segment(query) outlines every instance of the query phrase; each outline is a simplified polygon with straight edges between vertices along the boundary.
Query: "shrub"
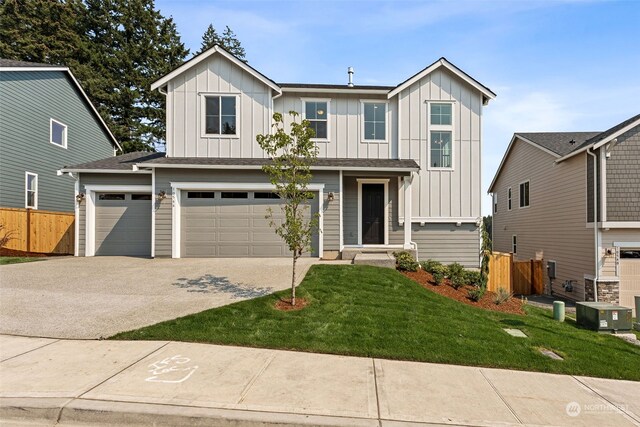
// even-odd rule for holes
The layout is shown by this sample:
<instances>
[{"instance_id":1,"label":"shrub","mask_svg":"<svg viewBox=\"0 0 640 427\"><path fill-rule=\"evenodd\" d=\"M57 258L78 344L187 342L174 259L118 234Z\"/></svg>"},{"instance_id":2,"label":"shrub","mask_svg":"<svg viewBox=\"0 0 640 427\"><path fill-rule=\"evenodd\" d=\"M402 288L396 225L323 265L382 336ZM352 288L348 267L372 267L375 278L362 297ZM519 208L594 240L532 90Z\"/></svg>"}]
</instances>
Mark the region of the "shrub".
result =
<instances>
[{"instance_id":1,"label":"shrub","mask_svg":"<svg viewBox=\"0 0 640 427\"><path fill-rule=\"evenodd\" d=\"M422 264L422 268L426 271L430 273L433 273L435 269L443 265L439 262L434 260L428 259L430 260L423 261Z\"/></svg>"},{"instance_id":2,"label":"shrub","mask_svg":"<svg viewBox=\"0 0 640 427\"><path fill-rule=\"evenodd\" d=\"M450 280L451 284L455 289L459 289L461 287L465 284L466 275L465 274L465 270L462 265L454 262L448 266L448 276Z\"/></svg>"},{"instance_id":3,"label":"shrub","mask_svg":"<svg viewBox=\"0 0 640 427\"><path fill-rule=\"evenodd\" d=\"M484 295L486 291L486 289L482 287L477 286L472 289L468 291L468 296L472 301L477 302L481 300Z\"/></svg>"},{"instance_id":4,"label":"shrub","mask_svg":"<svg viewBox=\"0 0 640 427\"><path fill-rule=\"evenodd\" d=\"M495 297L495 301L496 305L499 305L509 300L513 295L514 294L510 293L506 288L500 287L498 289Z\"/></svg>"},{"instance_id":5,"label":"shrub","mask_svg":"<svg viewBox=\"0 0 640 427\"><path fill-rule=\"evenodd\" d=\"M450 283L453 288L457 290L465 285L465 277L464 275L456 274L457 275L452 275L450 278Z\"/></svg>"},{"instance_id":6,"label":"shrub","mask_svg":"<svg viewBox=\"0 0 640 427\"><path fill-rule=\"evenodd\" d=\"M481 272L472 270L466 270L465 273L465 280L467 284L480 287L482 278L481 276Z\"/></svg>"},{"instance_id":7,"label":"shrub","mask_svg":"<svg viewBox=\"0 0 640 427\"><path fill-rule=\"evenodd\" d=\"M394 252L393 254L396 259L396 265L399 270L404 271L410 271L414 272L417 271L420 265L411 254L405 251L400 252Z\"/></svg>"},{"instance_id":8,"label":"shrub","mask_svg":"<svg viewBox=\"0 0 640 427\"><path fill-rule=\"evenodd\" d=\"M434 271L432 274L434 281L436 285L440 285L444 282L445 276L442 271L438 270L440 271Z\"/></svg>"}]
</instances>

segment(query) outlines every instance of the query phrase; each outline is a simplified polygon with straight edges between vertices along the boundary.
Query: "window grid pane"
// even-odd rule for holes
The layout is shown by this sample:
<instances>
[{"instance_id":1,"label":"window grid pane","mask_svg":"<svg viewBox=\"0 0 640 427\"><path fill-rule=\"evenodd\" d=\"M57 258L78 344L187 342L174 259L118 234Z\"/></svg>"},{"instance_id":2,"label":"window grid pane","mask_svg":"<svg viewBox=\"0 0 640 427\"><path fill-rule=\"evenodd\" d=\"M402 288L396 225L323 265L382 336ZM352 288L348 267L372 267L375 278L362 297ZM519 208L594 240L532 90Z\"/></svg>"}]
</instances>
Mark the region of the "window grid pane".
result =
<instances>
[{"instance_id":1,"label":"window grid pane","mask_svg":"<svg viewBox=\"0 0 640 427\"><path fill-rule=\"evenodd\" d=\"M205 103L205 133L216 135L235 135L237 130L236 123L236 97L218 96L207 96Z\"/></svg>"},{"instance_id":2,"label":"window grid pane","mask_svg":"<svg viewBox=\"0 0 640 427\"><path fill-rule=\"evenodd\" d=\"M364 140L377 140L381 141L386 140L386 104L382 103L364 103Z\"/></svg>"},{"instance_id":3,"label":"window grid pane","mask_svg":"<svg viewBox=\"0 0 640 427\"><path fill-rule=\"evenodd\" d=\"M431 104L431 113L430 111L431 123L433 125L452 125L452 105L448 103L442 104Z\"/></svg>"},{"instance_id":4,"label":"window grid pane","mask_svg":"<svg viewBox=\"0 0 640 427\"><path fill-rule=\"evenodd\" d=\"M447 131L431 131L431 166L437 168L452 168L452 153L451 132Z\"/></svg>"},{"instance_id":5,"label":"window grid pane","mask_svg":"<svg viewBox=\"0 0 640 427\"><path fill-rule=\"evenodd\" d=\"M327 108L327 102L306 101L305 106L305 118L310 122L310 127L314 130L315 134L314 138L321 139L327 139L327 119L328 115Z\"/></svg>"},{"instance_id":6,"label":"window grid pane","mask_svg":"<svg viewBox=\"0 0 640 427\"><path fill-rule=\"evenodd\" d=\"M64 136L66 127L63 125L52 120L51 137L51 142L57 145L64 146L64 141L65 137Z\"/></svg>"}]
</instances>

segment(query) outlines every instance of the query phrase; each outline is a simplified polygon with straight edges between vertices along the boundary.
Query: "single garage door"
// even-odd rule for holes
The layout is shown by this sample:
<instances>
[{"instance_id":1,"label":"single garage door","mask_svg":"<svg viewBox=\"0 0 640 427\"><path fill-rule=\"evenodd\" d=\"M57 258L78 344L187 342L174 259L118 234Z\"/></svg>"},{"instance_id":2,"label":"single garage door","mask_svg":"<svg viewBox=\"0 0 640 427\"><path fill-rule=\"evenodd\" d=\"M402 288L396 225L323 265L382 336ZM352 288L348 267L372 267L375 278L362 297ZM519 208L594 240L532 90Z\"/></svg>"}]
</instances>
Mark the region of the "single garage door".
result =
<instances>
[{"instance_id":1,"label":"single garage door","mask_svg":"<svg viewBox=\"0 0 640 427\"><path fill-rule=\"evenodd\" d=\"M95 239L96 255L127 256L150 256L151 250L151 194L121 193L98 193L96 198L95 215Z\"/></svg>"},{"instance_id":2,"label":"single garage door","mask_svg":"<svg viewBox=\"0 0 640 427\"><path fill-rule=\"evenodd\" d=\"M233 191L183 191L181 199L181 257L276 257L291 256L290 252L280 237L275 234L274 228L270 226L270 220L265 218L268 208L272 208L275 222L280 225L284 219L280 209L280 200L277 195L271 192ZM307 210L309 217L318 210L312 207L318 203L314 200L310 203L312 208ZM316 236L313 242L314 251L311 256L317 256L318 241Z\"/></svg>"},{"instance_id":3,"label":"single garage door","mask_svg":"<svg viewBox=\"0 0 640 427\"><path fill-rule=\"evenodd\" d=\"M635 308L634 295L640 295L640 249L633 250L620 250L620 305L629 308ZM637 312L634 316L638 316Z\"/></svg>"}]
</instances>

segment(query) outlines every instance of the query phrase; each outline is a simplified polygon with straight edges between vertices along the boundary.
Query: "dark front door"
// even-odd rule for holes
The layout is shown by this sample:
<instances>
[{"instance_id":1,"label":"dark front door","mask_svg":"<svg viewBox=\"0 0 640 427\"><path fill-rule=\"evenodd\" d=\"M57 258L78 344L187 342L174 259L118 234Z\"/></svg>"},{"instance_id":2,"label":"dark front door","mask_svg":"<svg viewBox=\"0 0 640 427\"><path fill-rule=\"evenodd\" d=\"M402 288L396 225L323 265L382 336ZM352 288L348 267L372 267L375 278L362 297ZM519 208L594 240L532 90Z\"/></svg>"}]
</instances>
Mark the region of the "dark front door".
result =
<instances>
[{"instance_id":1,"label":"dark front door","mask_svg":"<svg viewBox=\"0 0 640 427\"><path fill-rule=\"evenodd\" d=\"M384 208L385 204L384 195L384 184L362 184L362 244L384 244L384 226Z\"/></svg>"}]
</instances>

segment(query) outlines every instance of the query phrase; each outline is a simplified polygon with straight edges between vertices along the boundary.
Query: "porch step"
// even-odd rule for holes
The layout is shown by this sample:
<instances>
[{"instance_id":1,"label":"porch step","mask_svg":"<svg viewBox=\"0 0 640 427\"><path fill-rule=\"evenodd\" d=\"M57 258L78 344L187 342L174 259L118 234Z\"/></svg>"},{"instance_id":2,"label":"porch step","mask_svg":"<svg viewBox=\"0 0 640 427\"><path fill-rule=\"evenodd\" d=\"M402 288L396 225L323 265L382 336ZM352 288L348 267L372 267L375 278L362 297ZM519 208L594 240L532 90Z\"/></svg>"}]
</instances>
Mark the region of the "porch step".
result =
<instances>
[{"instance_id":1,"label":"porch step","mask_svg":"<svg viewBox=\"0 0 640 427\"><path fill-rule=\"evenodd\" d=\"M357 253L353 259L353 264L358 265L367 265L381 267L391 268L395 268L395 259L392 254L384 253Z\"/></svg>"},{"instance_id":2,"label":"porch step","mask_svg":"<svg viewBox=\"0 0 640 427\"><path fill-rule=\"evenodd\" d=\"M412 256L416 257L416 251L411 249L407 250L404 250L400 248L344 248L341 253L340 259L345 260L353 260L357 254L374 254L378 255L383 254L387 254L392 257L394 252L399 251L405 251L409 252Z\"/></svg>"}]
</instances>

